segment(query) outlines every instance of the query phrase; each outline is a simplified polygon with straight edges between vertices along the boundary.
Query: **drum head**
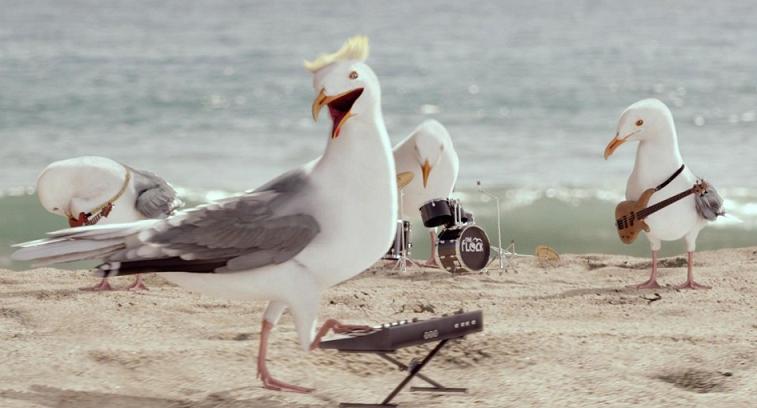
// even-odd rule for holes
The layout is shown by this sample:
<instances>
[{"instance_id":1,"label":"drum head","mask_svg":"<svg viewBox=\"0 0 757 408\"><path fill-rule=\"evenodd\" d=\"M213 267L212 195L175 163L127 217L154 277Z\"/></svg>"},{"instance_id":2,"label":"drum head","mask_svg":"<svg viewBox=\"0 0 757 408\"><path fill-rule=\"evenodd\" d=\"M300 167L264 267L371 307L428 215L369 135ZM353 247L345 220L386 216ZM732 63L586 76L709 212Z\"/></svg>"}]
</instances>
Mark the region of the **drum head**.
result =
<instances>
[{"instance_id":1,"label":"drum head","mask_svg":"<svg viewBox=\"0 0 757 408\"><path fill-rule=\"evenodd\" d=\"M452 211L449 203L447 199L439 199L435 200L431 200L420 207L421 216L424 226L431 228L439 226L451 224L453 221Z\"/></svg>"},{"instance_id":2,"label":"drum head","mask_svg":"<svg viewBox=\"0 0 757 408\"><path fill-rule=\"evenodd\" d=\"M458 249L459 261L468 269L472 271L479 271L485 268L489 261L490 253L490 244L487 235L483 229L475 225L469 225L462 230L458 239Z\"/></svg>"}]
</instances>

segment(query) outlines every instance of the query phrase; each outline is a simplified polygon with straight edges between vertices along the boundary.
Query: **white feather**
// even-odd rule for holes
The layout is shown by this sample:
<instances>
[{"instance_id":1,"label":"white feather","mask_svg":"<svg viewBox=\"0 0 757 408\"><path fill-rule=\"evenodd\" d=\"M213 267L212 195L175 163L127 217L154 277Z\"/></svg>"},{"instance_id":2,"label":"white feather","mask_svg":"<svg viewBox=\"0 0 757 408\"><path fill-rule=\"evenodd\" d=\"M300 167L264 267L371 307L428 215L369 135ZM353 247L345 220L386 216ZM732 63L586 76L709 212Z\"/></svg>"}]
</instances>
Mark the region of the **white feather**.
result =
<instances>
[{"instance_id":1,"label":"white feather","mask_svg":"<svg viewBox=\"0 0 757 408\"><path fill-rule=\"evenodd\" d=\"M12 254L12 259L19 261L41 260L42 259L56 257L63 255L82 253L86 253L110 247L118 244L122 244L122 240L116 239L97 241L87 240L68 240L62 241L56 240L28 247L23 247Z\"/></svg>"},{"instance_id":2,"label":"white feather","mask_svg":"<svg viewBox=\"0 0 757 408\"><path fill-rule=\"evenodd\" d=\"M48 235L52 237L64 237L74 239L109 239L115 237L124 237L149 228L164 221L155 219L145 219L143 220L126 223L96 225L70 228L49 232Z\"/></svg>"}]
</instances>

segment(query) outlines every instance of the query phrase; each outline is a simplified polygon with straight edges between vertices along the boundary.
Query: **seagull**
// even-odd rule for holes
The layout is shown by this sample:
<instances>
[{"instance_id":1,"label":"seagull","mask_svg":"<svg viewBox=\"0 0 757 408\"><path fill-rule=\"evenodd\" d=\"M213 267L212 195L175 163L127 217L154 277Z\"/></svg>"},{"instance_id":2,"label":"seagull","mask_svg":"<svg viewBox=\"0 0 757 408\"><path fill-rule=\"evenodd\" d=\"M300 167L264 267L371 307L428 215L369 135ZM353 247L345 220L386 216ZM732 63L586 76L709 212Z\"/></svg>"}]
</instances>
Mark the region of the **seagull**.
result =
<instances>
[{"instance_id":1,"label":"seagull","mask_svg":"<svg viewBox=\"0 0 757 408\"><path fill-rule=\"evenodd\" d=\"M407 220L420 218L419 208L429 200L446 198L450 196L457 180L459 168L459 159L447 129L439 122L435 120L425 120L393 149L394 157L398 172L407 172L413 175L412 180L402 189L401 198L400 218ZM429 266L435 266L435 261L433 256L435 241L434 231L430 230L431 250L429 258L425 264Z\"/></svg>"},{"instance_id":2,"label":"seagull","mask_svg":"<svg viewBox=\"0 0 757 408\"><path fill-rule=\"evenodd\" d=\"M48 212L67 218L71 227L86 225L123 223L150 218L165 218L170 215L183 204L170 184L160 177L151 172L135 169L108 158L96 156L82 156L53 162L44 169L37 180L36 191L41 204ZM131 290L147 290L141 275L137 274L135 282L127 288ZM100 291L112 289L106 277L99 284L86 290Z\"/></svg>"},{"instance_id":3,"label":"seagull","mask_svg":"<svg viewBox=\"0 0 757 408\"><path fill-rule=\"evenodd\" d=\"M266 358L269 335L284 311L289 309L293 317L300 345L307 351L318 347L322 337L331 331L342 332L365 327L342 324L330 318L315 332L321 294L328 288L354 276L373 265L386 251L394 237L397 208L396 172L381 108L381 90L376 73L364 62L368 56L368 39L357 35L348 40L340 50L304 64L312 74L316 97L312 105L313 119L327 106L332 123L324 155L307 164L283 174L265 185L241 195L180 212L163 220L145 220L124 224L81 227L51 233L49 238L22 244L13 258L45 263L90 258L105 259L96 271L105 276L162 271L167 279L193 291L231 299L269 301L263 317L257 366L264 388L305 393L313 390L276 380L267 369Z\"/></svg>"},{"instance_id":4,"label":"seagull","mask_svg":"<svg viewBox=\"0 0 757 408\"><path fill-rule=\"evenodd\" d=\"M650 198L649 206L675 195L692 187L699 180L684 162L679 150L677 135L672 114L664 103L656 99L644 99L629 106L621 115L617 127L616 135L607 146L604 153L605 160L621 145L630 141L639 141L634 168L627 182L626 193L626 200L638 200L644 191L657 186L662 187ZM698 234L708 223L724 213L722 199L713 188L705 199L691 195L648 216L645 221L649 228L645 233L649 241L652 253L652 269L650 278L646 282L633 286L640 289L660 287L657 281L657 257L662 241L673 241L683 238L688 252L688 268L687 281L676 288L700 289L709 287L695 282L693 276L693 258Z\"/></svg>"}]
</instances>

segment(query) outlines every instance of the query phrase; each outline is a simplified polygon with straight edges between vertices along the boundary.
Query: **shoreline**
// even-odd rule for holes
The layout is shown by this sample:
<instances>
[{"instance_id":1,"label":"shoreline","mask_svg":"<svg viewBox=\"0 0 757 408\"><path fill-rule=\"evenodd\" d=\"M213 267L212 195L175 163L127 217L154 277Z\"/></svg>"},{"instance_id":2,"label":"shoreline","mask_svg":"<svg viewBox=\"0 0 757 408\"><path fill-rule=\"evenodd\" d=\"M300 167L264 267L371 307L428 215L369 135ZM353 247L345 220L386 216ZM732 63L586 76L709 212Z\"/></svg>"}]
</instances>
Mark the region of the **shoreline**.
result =
<instances>
[{"instance_id":1,"label":"shoreline","mask_svg":"<svg viewBox=\"0 0 757 408\"><path fill-rule=\"evenodd\" d=\"M710 405L737 407L750 405L757 380L757 322L753 319L757 302L757 247L698 252L695 256L695 278L714 288L706 291L677 290L667 286L657 290L632 290L623 287L647 279L649 259L603 254L563 255L559 267L539 267L533 258L517 258L506 270L454 276L440 270L413 270L403 275L374 269L327 291L322 298L319 322L334 317L349 323L374 324L416 317L423 319L461 309L484 311L485 330L446 347L424 372L448 386L469 387L467 395L415 394L404 390L394 401L405 407L628 406L647 403L653 406ZM317 388L312 395L283 394L262 389L255 377L258 334L264 303L230 301L193 294L153 275L147 276L148 292L134 293L120 290L106 293L83 292L77 289L96 283L90 274L48 268L21 272L0 270L0 363L6 368L0 375L0 405L11 408L38 406L243 407L335 406L339 401L379 402L404 375L374 356L345 354L320 350L306 354L299 349L290 316L286 313L271 337L269 369L281 380ZM683 282L686 272L680 256L660 260L660 284L667 285ZM403 361L415 355L411 347L397 353ZM126 287L130 278L115 278L114 287Z\"/></svg>"}]
</instances>

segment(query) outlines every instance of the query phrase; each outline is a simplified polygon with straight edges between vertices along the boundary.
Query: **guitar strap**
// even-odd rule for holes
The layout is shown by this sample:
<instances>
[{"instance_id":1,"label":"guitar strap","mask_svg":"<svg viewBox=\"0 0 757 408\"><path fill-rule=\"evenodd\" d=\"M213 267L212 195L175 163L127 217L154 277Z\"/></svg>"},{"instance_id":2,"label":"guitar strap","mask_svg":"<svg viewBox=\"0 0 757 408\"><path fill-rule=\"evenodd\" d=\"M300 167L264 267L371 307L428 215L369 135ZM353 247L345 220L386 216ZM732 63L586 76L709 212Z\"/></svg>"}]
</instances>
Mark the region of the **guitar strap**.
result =
<instances>
[{"instance_id":1,"label":"guitar strap","mask_svg":"<svg viewBox=\"0 0 757 408\"><path fill-rule=\"evenodd\" d=\"M665 187L671 182L679 175L681 174L685 167L683 163L672 175L661 184L656 187L654 191L659 191Z\"/></svg>"}]
</instances>

